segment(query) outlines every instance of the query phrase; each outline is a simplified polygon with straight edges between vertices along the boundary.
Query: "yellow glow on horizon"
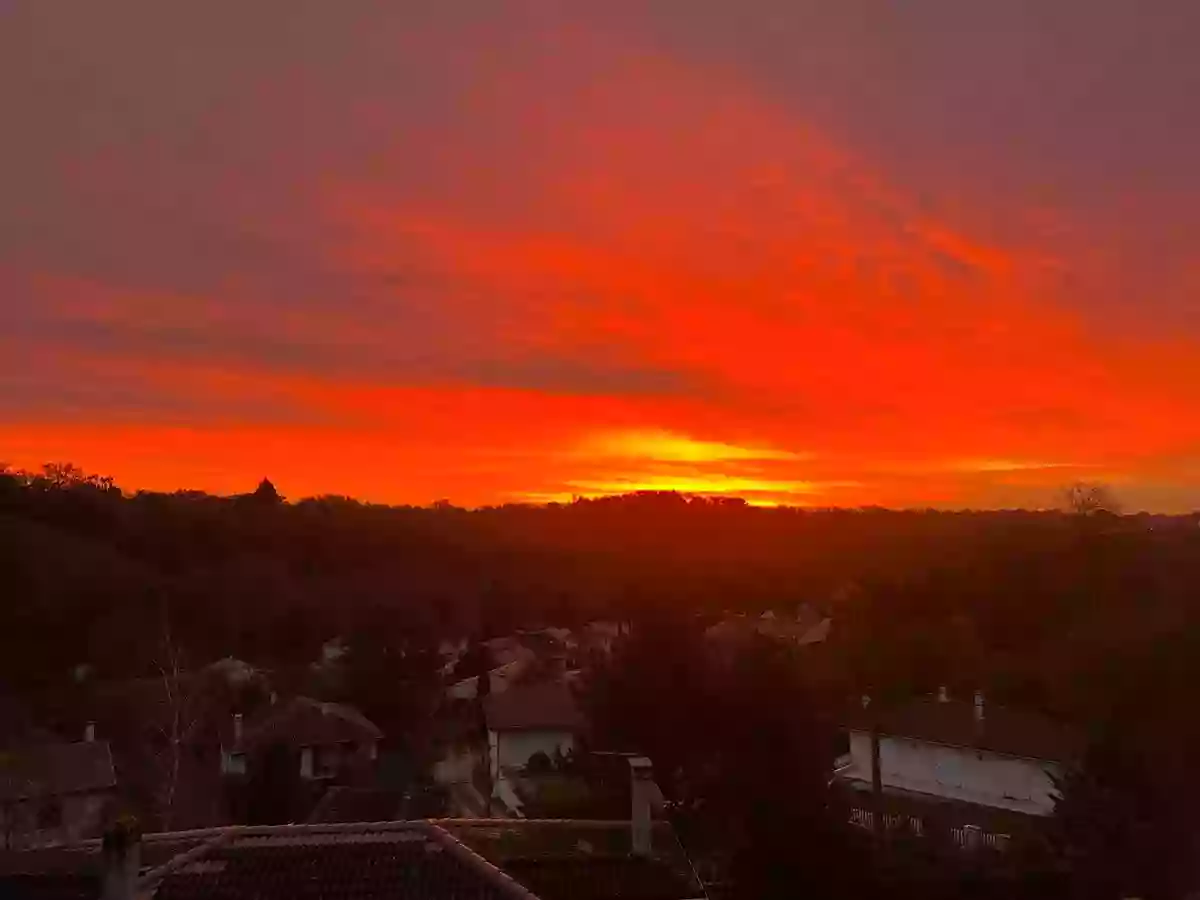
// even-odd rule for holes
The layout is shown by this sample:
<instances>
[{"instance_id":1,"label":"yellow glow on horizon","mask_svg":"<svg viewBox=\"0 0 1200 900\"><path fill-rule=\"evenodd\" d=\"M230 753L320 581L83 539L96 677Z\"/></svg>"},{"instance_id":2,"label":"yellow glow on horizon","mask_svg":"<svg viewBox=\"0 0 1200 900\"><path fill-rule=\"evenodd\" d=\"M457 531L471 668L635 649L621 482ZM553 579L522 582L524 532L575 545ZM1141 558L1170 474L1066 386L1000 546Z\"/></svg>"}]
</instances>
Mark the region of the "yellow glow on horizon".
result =
<instances>
[{"instance_id":1,"label":"yellow glow on horizon","mask_svg":"<svg viewBox=\"0 0 1200 900\"><path fill-rule=\"evenodd\" d=\"M1085 468L1087 464L1061 462L1048 462L1031 460L992 459L962 460L949 466L952 471L967 472L990 473L1029 471L1056 469Z\"/></svg>"},{"instance_id":2,"label":"yellow glow on horizon","mask_svg":"<svg viewBox=\"0 0 1200 900\"><path fill-rule=\"evenodd\" d=\"M674 462L697 463L731 461L796 461L808 459L809 455L768 447L745 447L717 441L705 441L663 430L636 430L602 434L584 441L580 448L582 455Z\"/></svg>"},{"instance_id":3,"label":"yellow glow on horizon","mask_svg":"<svg viewBox=\"0 0 1200 900\"><path fill-rule=\"evenodd\" d=\"M582 496L604 496L643 491L659 491L711 496L715 495L738 496L743 494L762 495L762 499L811 496L829 488L861 486L855 482L829 482L762 479L713 473L706 475L636 474L603 480L580 480L569 483ZM750 503L755 498L747 497Z\"/></svg>"}]
</instances>

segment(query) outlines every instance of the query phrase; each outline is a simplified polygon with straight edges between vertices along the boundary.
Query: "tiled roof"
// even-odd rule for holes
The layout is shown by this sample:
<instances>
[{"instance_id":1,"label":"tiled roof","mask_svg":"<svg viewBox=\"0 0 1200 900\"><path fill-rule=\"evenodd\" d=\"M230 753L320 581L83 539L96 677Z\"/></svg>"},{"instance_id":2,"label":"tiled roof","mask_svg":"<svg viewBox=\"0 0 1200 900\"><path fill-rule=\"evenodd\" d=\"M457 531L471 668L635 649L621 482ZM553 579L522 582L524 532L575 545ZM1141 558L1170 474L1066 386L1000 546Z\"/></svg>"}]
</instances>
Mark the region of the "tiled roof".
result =
<instances>
[{"instance_id":1,"label":"tiled roof","mask_svg":"<svg viewBox=\"0 0 1200 900\"><path fill-rule=\"evenodd\" d=\"M584 727L585 721L570 687L563 682L550 681L544 683L513 687L503 693L488 695L483 704L487 727L492 730L551 730L578 731Z\"/></svg>"},{"instance_id":2,"label":"tiled roof","mask_svg":"<svg viewBox=\"0 0 1200 900\"><path fill-rule=\"evenodd\" d=\"M261 746L275 739L282 739L295 746L316 746L334 744L343 741L379 740L382 736L380 729L360 712L352 707L342 704L321 702L307 697L295 697L266 710L262 715L246 725L243 743L246 747Z\"/></svg>"},{"instance_id":3,"label":"tiled roof","mask_svg":"<svg viewBox=\"0 0 1200 900\"><path fill-rule=\"evenodd\" d=\"M512 877L543 900L601 900L605 898L633 898L637 900L687 900L705 895L670 823L656 821L651 828L650 854L642 856L634 854L629 820L525 820L445 820L438 823L449 833Z\"/></svg>"},{"instance_id":4,"label":"tiled roof","mask_svg":"<svg viewBox=\"0 0 1200 900\"><path fill-rule=\"evenodd\" d=\"M111 752L106 741L71 743L56 743L24 747L6 752L4 765L0 765L0 799L14 800L47 794L58 795L106 790L115 787L116 781Z\"/></svg>"},{"instance_id":5,"label":"tiled roof","mask_svg":"<svg viewBox=\"0 0 1200 900\"><path fill-rule=\"evenodd\" d=\"M312 900L332 898L363 900L584 900L621 897L636 900L686 900L705 896L668 823L654 823L649 855L632 854L629 822L498 820L439 820L427 822L392 822L290 826L233 827L175 834L147 835L141 843L142 872L138 895L163 900ZM0 854L0 895L58 900L90 900L99 896L101 858L97 841L69 849Z\"/></svg>"},{"instance_id":6,"label":"tiled roof","mask_svg":"<svg viewBox=\"0 0 1200 900\"><path fill-rule=\"evenodd\" d=\"M955 746L967 747L1015 756L1053 761L1065 761L1074 758L1080 749L1080 737L1074 730L1046 716L1033 712L986 705L981 723L976 721L974 704L965 701L924 698L878 712L878 724L881 734ZM872 726L869 709L855 709L846 724L854 730L867 730Z\"/></svg>"},{"instance_id":7,"label":"tiled roof","mask_svg":"<svg viewBox=\"0 0 1200 900\"><path fill-rule=\"evenodd\" d=\"M357 900L499 900L512 896L502 885L449 849L427 825L397 823L397 827L373 829L367 826L342 831L278 828L254 835L250 828L166 873L157 887L156 900L187 900L218 897L224 900L292 900L298 898L353 898Z\"/></svg>"}]
</instances>

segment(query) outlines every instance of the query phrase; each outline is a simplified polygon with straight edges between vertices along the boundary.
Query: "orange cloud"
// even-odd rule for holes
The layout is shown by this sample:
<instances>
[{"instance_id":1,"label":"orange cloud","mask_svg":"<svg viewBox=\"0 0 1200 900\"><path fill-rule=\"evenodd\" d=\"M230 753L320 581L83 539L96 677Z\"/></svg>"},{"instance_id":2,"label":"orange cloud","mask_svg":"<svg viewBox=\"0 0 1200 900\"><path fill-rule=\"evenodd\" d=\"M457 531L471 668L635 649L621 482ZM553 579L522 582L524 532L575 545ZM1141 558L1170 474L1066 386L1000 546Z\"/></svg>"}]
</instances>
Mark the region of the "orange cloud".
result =
<instances>
[{"instance_id":1,"label":"orange cloud","mask_svg":"<svg viewBox=\"0 0 1200 900\"><path fill-rule=\"evenodd\" d=\"M1081 467L1138 485L1175 477L1182 497L1200 497L1196 480L1162 461L1199 455L1200 348L1192 337L1167 342L1098 331L1072 310L1062 275L1088 258L1047 257L1033 234L1025 245L988 239L910 194L792 110L772 104L728 75L628 50L578 30L558 28L477 54L451 54L468 83L441 132L414 138L403 130L403 114L371 106L372 161L331 169L310 185L319 239L304 249L347 295L260 309L255 284L232 273L222 295L162 295L43 285L75 328L58 330L61 353L113 383L192 402L181 423L160 413L109 425L105 415L58 417L21 406L0 431L0 454L20 463L67 457L136 486L244 489L267 473L289 493L349 492L373 499L423 502L444 495L466 503L651 489L746 495L762 502L968 505L1053 502L1053 488ZM415 139L437 146L439 178L419 182L405 173L406 144ZM456 140L463 122L488 139Z\"/></svg>"}]
</instances>

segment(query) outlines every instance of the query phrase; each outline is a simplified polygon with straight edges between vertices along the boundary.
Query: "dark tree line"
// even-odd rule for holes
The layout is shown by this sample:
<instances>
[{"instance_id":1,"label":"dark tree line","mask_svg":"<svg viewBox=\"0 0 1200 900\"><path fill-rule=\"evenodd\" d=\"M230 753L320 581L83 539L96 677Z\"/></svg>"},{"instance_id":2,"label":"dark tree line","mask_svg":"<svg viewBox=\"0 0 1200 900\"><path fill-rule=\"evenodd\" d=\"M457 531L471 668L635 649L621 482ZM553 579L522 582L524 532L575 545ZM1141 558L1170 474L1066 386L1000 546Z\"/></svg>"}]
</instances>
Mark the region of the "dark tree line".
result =
<instances>
[{"instance_id":1,"label":"dark tree line","mask_svg":"<svg viewBox=\"0 0 1200 900\"><path fill-rule=\"evenodd\" d=\"M1070 513L1009 511L974 513L764 509L671 494L646 494L552 506L507 506L483 509L383 507L334 496L287 502L269 481L243 496L224 499L194 492L124 494L111 482L66 466L50 466L41 474L0 473L0 684L21 695L70 682L83 664L98 680L155 674L164 619L187 660L240 657L279 674L306 669L332 637L344 638L361 664L328 690L364 707L391 731L422 715L417 687L433 676L436 640L448 636L488 637L520 626L575 625L598 617L634 621L635 639L607 678L608 707L595 710L610 738L653 755L698 835L715 820L737 830L721 834L743 876L783 883L812 876L793 870L768 823L774 796L794 796L788 826L822 847L835 845L824 820L811 817L835 707L864 692L885 700L949 686L960 694L982 688L992 701L1041 709L1080 724L1096 736L1084 766L1065 786L1060 856L1091 878L1073 881L1080 897L1113 897L1135 885L1144 897L1176 897L1190 878L1197 793L1190 766L1200 755L1193 695L1200 657L1200 517L1117 516L1085 489ZM834 640L808 653L801 671L769 652L753 654L715 680L696 649L700 629L726 611L794 610L801 602L818 605L834 615ZM413 684L413 691L380 692L379 684ZM774 780L753 781L752 774L771 770ZM721 814L700 816L697 803Z\"/></svg>"}]
</instances>

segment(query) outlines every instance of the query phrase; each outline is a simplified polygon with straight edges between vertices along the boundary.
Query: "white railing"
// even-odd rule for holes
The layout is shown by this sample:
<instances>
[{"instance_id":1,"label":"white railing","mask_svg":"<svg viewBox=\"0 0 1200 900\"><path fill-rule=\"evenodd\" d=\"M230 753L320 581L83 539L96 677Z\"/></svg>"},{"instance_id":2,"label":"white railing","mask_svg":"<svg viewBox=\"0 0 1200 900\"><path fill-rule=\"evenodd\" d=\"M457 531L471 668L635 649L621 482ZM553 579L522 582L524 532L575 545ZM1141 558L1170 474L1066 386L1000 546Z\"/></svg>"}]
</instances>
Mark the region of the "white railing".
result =
<instances>
[{"instance_id":1,"label":"white railing","mask_svg":"<svg viewBox=\"0 0 1200 900\"><path fill-rule=\"evenodd\" d=\"M978 826L972 825L952 826L949 830L950 837L954 845L962 849L972 849L983 847L1002 852L1008 849L1012 838L1009 834L985 831ZM927 833L924 820L920 817L897 814L885 813L883 820L885 828L892 832L904 830L918 837L925 837ZM849 816L849 824L867 830L873 830L875 822L875 812L860 808L851 808Z\"/></svg>"},{"instance_id":2,"label":"white railing","mask_svg":"<svg viewBox=\"0 0 1200 900\"><path fill-rule=\"evenodd\" d=\"M924 825L923 820L917 817L886 813L883 820L885 828L895 831L906 829L919 836L924 836ZM875 820L873 811L853 807L850 812L849 823L868 830L873 829Z\"/></svg>"}]
</instances>

